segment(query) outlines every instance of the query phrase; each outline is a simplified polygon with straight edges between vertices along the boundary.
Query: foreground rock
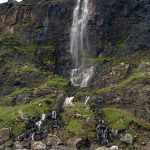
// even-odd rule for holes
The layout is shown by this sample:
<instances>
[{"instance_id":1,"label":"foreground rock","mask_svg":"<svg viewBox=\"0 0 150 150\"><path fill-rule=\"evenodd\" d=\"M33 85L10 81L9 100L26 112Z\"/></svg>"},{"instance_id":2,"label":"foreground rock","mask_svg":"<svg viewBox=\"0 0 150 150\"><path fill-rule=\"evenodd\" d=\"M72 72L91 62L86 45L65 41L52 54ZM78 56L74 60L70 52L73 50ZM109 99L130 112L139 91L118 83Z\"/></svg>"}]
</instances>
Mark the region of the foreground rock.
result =
<instances>
[{"instance_id":1,"label":"foreground rock","mask_svg":"<svg viewBox=\"0 0 150 150\"><path fill-rule=\"evenodd\" d=\"M124 134L123 136L122 134L120 141L124 142L124 143L132 145L133 141L133 139L131 135L129 134Z\"/></svg>"},{"instance_id":2,"label":"foreground rock","mask_svg":"<svg viewBox=\"0 0 150 150\"><path fill-rule=\"evenodd\" d=\"M118 146L113 146L110 148L104 147L100 147L95 150L119 150Z\"/></svg>"},{"instance_id":3,"label":"foreground rock","mask_svg":"<svg viewBox=\"0 0 150 150\"><path fill-rule=\"evenodd\" d=\"M31 147L32 150L45 150L46 149L46 145L42 142L41 141L37 141L33 143Z\"/></svg>"},{"instance_id":4,"label":"foreground rock","mask_svg":"<svg viewBox=\"0 0 150 150\"><path fill-rule=\"evenodd\" d=\"M1 145L8 141L11 137L11 133L9 128L4 128L0 129L0 145Z\"/></svg>"}]
</instances>

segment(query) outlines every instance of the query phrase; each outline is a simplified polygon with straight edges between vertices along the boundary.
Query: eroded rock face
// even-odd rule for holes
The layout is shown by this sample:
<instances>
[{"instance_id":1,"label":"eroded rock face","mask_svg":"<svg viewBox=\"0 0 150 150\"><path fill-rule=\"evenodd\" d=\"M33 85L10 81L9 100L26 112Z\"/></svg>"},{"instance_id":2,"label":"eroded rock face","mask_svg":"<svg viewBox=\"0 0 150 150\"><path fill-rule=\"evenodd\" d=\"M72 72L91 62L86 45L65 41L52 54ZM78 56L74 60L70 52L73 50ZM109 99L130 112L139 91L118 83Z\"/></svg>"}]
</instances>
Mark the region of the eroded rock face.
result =
<instances>
[{"instance_id":1,"label":"eroded rock face","mask_svg":"<svg viewBox=\"0 0 150 150\"><path fill-rule=\"evenodd\" d=\"M54 70L58 73L66 75L68 74L68 70L71 66L70 56L69 52L69 48L70 26L71 26L73 9L75 5L75 0L71 1L72 0L63 1L59 2L55 1L37 0L39 1L31 0L33 1L25 0L20 4L16 4L10 8L5 4L0 4L0 35L13 35L21 37L22 41L23 41L29 44L34 43L39 45L50 44L54 45L56 49L55 48L54 57L57 64ZM115 48L117 55L125 54L132 51L144 49L150 47L149 41L150 39L149 32L150 28L149 9L150 5L148 1L144 1L116 0L111 1L105 0L92 0L90 5L93 5L93 12L89 20L88 27L89 37L92 47L93 56L99 55L100 53L104 51L111 54L111 49Z\"/></svg>"}]
</instances>

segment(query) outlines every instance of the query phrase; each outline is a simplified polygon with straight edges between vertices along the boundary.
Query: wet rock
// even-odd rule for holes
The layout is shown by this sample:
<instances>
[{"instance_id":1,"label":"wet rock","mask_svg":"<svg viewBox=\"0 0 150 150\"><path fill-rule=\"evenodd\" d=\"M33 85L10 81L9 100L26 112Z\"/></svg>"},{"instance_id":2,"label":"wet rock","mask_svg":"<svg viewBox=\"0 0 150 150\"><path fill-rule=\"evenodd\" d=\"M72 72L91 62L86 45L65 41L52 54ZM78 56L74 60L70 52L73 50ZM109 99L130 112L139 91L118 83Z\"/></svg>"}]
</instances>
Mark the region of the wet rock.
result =
<instances>
[{"instance_id":1,"label":"wet rock","mask_svg":"<svg viewBox=\"0 0 150 150\"><path fill-rule=\"evenodd\" d=\"M108 144L109 142L108 138L109 140L110 138L111 131L108 125L105 121L105 120L102 119L100 124L96 127L97 136L97 140L101 146L104 146Z\"/></svg>"},{"instance_id":2,"label":"wet rock","mask_svg":"<svg viewBox=\"0 0 150 150\"><path fill-rule=\"evenodd\" d=\"M46 149L46 145L42 142L40 141L36 141L38 142L33 142L32 146L31 144L31 149L34 150L45 150Z\"/></svg>"},{"instance_id":3,"label":"wet rock","mask_svg":"<svg viewBox=\"0 0 150 150\"><path fill-rule=\"evenodd\" d=\"M124 143L132 145L133 141L133 137L129 134L125 134L121 136L120 141L122 141Z\"/></svg>"},{"instance_id":4,"label":"wet rock","mask_svg":"<svg viewBox=\"0 0 150 150\"><path fill-rule=\"evenodd\" d=\"M11 133L9 128L3 128L1 129L0 130L0 145L9 140L11 136Z\"/></svg>"}]
</instances>

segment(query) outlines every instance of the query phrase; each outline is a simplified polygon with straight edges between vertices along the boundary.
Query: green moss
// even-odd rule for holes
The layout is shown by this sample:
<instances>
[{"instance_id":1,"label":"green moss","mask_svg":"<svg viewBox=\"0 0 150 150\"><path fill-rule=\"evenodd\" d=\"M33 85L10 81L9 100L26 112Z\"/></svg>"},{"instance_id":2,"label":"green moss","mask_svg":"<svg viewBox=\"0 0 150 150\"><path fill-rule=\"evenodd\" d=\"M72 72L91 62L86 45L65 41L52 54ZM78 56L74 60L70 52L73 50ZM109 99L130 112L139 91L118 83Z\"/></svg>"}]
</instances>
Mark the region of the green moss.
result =
<instances>
[{"instance_id":1,"label":"green moss","mask_svg":"<svg viewBox=\"0 0 150 150\"><path fill-rule=\"evenodd\" d=\"M54 74L50 74L48 77L48 79L46 83L46 85L54 87L60 89L65 90L67 88L69 81L60 76L55 74L54 76Z\"/></svg>"},{"instance_id":2,"label":"green moss","mask_svg":"<svg viewBox=\"0 0 150 150\"><path fill-rule=\"evenodd\" d=\"M2 106L5 102L5 104L10 101L14 98L15 98L20 95L27 93L32 93L33 91L33 89L25 88L18 88L16 89L11 93L6 96L0 98L1 104Z\"/></svg>"},{"instance_id":3,"label":"green moss","mask_svg":"<svg viewBox=\"0 0 150 150\"><path fill-rule=\"evenodd\" d=\"M117 91L118 90L122 90L128 86L134 83L138 83L137 82L142 80L145 79L150 79L149 75L148 77L144 72L138 72L136 73L135 73L128 78L124 80L118 84L116 86Z\"/></svg>"},{"instance_id":4,"label":"green moss","mask_svg":"<svg viewBox=\"0 0 150 150\"><path fill-rule=\"evenodd\" d=\"M117 84L116 84L112 86L105 87L98 90L90 90L93 92L90 92L94 95L98 95L108 93L113 89L120 94L122 93L119 93L123 91L123 89L127 88L127 87L142 81L143 80L150 80L150 78L148 74L145 73L147 72L138 72L136 73L135 73L128 77L128 78L123 80ZM86 91L85 93L87 93Z\"/></svg>"},{"instance_id":5,"label":"green moss","mask_svg":"<svg viewBox=\"0 0 150 150\"><path fill-rule=\"evenodd\" d=\"M8 96L13 97L15 97L19 95L24 93L32 91L30 90L32 89L24 88L18 88Z\"/></svg>"},{"instance_id":6,"label":"green moss","mask_svg":"<svg viewBox=\"0 0 150 150\"><path fill-rule=\"evenodd\" d=\"M81 131L83 127L84 122L82 120L78 120L74 119L75 120L71 120L67 126L67 129L68 131L73 133L77 136L79 136Z\"/></svg>"},{"instance_id":7,"label":"green moss","mask_svg":"<svg viewBox=\"0 0 150 150\"><path fill-rule=\"evenodd\" d=\"M93 139L95 138L95 125L96 123L94 115L92 111L86 108L84 104L79 102L75 102L77 103L74 103L74 107L70 107L65 109L65 111L61 114L63 122L64 122L64 129L61 134L63 140L66 141L70 136L77 137ZM88 119L88 120L85 119L89 118Z\"/></svg>"},{"instance_id":8,"label":"green moss","mask_svg":"<svg viewBox=\"0 0 150 150\"><path fill-rule=\"evenodd\" d=\"M103 94L111 91L112 87L108 87L110 86L102 88L99 90L97 90L93 91L93 94L96 95Z\"/></svg>"},{"instance_id":9,"label":"green moss","mask_svg":"<svg viewBox=\"0 0 150 150\"><path fill-rule=\"evenodd\" d=\"M14 134L18 134L22 132L25 128L25 126L26 120L22 119L19 115L19 111L21 111L23 112L25 117L29 119L31 119L33 117L48 111L50 109L55 109L53 104L53 100L52 100L49 98L45 98L41 99L37 99L32 102L31 103L19 106L9 107L0 107L0 128L4 127L8 127L13 129L12 130Z\"/></svg>"},{"instance_id":10,"label":"green moss","mask_svg":"<svg viewBox=\"0 0 150 150\"><path fill-rule=\"evenodd\" d=\"M137 118L132 114L131 113L121 109L113 108L103 108L102 111L111 128L113 128L115 130L123 130L121 129L125 130L128 129L130 123L134 123L146 129L150 129L150 124L145 122L146 121L140 120L142 119Z\"/></svg>"},{"instance_id":11,"label":"green moss","mask_svg":"<svg viewBox=\"0 0 150 150\"><path fill-rule=\"evenodd\" d=\"M126 48L126 44L125 41L121 40L123 41L119 41L116 46L117 49L125 49Z\"/></svg>"},{"instance_id":12,"label":"green moss","mask_svg":"<svg viewBox=\"0 0 150 150\"><path fill-rule=\"evenodd\" d=\"M5 36L4 37L0 37L0 46L10 47L11 48L13 46L20 46L21 44L18 39L17 37Z\"/></svg>"},{"instance_id":13,"label":"green moss","mask_svg":"<svg viewBox=\"0 0 150 150\"><path fill-rule=\"evenodd\" d=\"M25 66L24 66L20 68L20 72L25 73L33 73L40 72L37 68L32 65L27 65Z\"/></svg>"}]
</instances>

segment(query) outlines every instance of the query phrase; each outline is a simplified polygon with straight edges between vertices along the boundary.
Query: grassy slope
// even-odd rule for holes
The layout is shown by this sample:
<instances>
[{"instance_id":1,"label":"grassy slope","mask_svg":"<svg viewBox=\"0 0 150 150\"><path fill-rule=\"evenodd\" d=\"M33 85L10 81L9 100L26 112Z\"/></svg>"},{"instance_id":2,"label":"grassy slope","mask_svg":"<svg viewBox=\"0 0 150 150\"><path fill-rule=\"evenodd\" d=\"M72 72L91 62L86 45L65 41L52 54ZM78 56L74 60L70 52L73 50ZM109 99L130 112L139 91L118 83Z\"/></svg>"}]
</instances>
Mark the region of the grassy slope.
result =
<instances>
[{"instance_id":1,"label":"grassy slope","mask_svg":"<svg viewBox=\"0 0 150 150\"><path fill-rule=\"evenodd\" d=\"M11 37L0 37L0 58L2 61L2 66L0 69L0 77L3 81L2 88L7 90L7 93L8 94L0 97L0 127L8 127L12 128L13 133L16 134L21 133L25 129L25 125L27 121L33 117L41 114L49 110L55 110L62 99L58 98L59 94L56 92L63 93L67 90L68 86L68 81L62 77L54 74L52 72L43 70L44 69L40 66L37 67L36 63L36 54L37 46L32 45L28 46L21 43L17 38ZM12 106L3 106L3 104L10 102L14 99L18 98L21 95L26 96L24 95L30 94L30 103ZM45 46L41 48L42 52L49 54L53 48L52 46ZM41 57L43 67L44 65L51 63L45 57ZM38 97L38 93L46 89L48 89L48 93ZM24 115L24 119L19 115L20 110ZM21 61L23 57L23 62ZM8 90L9 88L12 90ZM53 98L55 95L55 99Z\"/></svg>"}]
</instances>

